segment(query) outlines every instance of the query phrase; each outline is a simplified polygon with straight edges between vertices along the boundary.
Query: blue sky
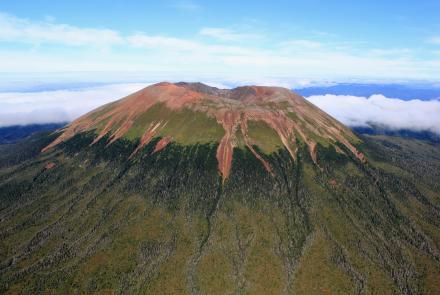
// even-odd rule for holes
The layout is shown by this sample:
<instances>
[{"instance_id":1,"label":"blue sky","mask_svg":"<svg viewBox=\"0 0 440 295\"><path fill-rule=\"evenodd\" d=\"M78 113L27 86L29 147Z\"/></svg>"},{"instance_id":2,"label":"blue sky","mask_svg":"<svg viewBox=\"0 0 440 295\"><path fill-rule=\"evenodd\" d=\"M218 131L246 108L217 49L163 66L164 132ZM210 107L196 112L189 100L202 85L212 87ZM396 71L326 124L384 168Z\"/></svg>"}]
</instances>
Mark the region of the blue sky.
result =
<instances>
[{"instance_id":1,"label":"blue sky","mask_svg":"<svg viewBox=\"0 0 440 295\"><path fill-rule=\"evenodd\" d=\"M0 55L1 73L45 73L101 71L107 76L116 75L131 77L128 72L140 73L153 79L160 77L181 80L215 77L255 81L283 78L356 79L398 80L413 79L439 81L440 74L440 1L332 1L310 0L300 1L0 1Z\"/></svg>"}]
</instances>

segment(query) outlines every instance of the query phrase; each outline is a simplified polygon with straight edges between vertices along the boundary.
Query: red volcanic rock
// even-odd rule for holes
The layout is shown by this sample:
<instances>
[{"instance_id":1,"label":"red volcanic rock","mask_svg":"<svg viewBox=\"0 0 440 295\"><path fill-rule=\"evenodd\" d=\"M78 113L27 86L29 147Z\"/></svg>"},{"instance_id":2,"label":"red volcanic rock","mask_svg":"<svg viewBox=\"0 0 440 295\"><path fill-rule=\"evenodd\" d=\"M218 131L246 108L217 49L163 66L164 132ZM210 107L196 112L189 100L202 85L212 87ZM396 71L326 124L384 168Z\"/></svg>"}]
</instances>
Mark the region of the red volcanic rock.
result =
<instances>
[{"instance_id":1,"label":"red volcanic rock","mask_svg":"<svg viewBox=\"0 0 440 295\"><path fill-rule=\"evenodd\" d=\"M154 152L158 152L168 145L172 137L176 140L176 134L164 134L165 127L173 115L185 110L204 113L208 117L213 118L224 128L224 135L219 141L217 153L218 166L224 180L228 177L230 173L234 148L238 146L239 142L245 145L270 173L274 173L269 163L255 149L253 139L249 136L248 123L252 121L262 122L274 130L293 160L297 159L299 145L305 145L308 149L311 158L318 166L317 147L318 141L327 145L333 145L339 153L345 154L337 143L342 144L355 157L365 164L366 160L364 155L356 149L355 144L361 141L349 129L300 96L287 89L278 87L244 86L229 90L210 87L201 83L173 83L163 82L145 88L120 100L101 107L77 119L62 130L60 136L42 151L46 151L60 143L69 139L79 133L93 130L97 135L92 144L109 135L108 145L122 137L133 128L143 115L154 106L160 104L170 111L156 115L139 135L140 143L131 156L134 155L155 137L161 135L162 139L157 143ZM198 130L194 130L194 137L198 135ZM202 143L204 138L199 138Z\"/></svg>"},{"instance_id":2,"label":"red volcanic rock","mask_svg":"<svg viewBox=\"0 0 440 295\"><path fill-rule=\"evenodd\" d=\"M162 123L160 122L156 123L152 122L148 128L142 136L139 144L130 156L130 158L135 155L138 151L150 142L151 140L155 135L158 129L161 125Z\"/></svg>"},{"instance_id":3,"label":"red volcanic rock","mask_svg":"<svg viewBox=\"0 0 440 295\"><path fill-rule=\"evenodd\" d=\"M172 138L173 137L167 136L158 141L153 152L154 153L158 152L164 148L171 142Z\"/></svg>"},{"instance_id":4,"label":"red volcanic rock","mask_svg":"<svg viewBox=\"0 0 440 295\"><path fill-rule=\"evenodd\" d=\"M48 170L53 168L57 165L55 163L51 162L50 162L45 165L45 169Z\"/></svg>"},{"instance_id":5,"label":"red volcanic rock","mask_svg":"<svg viewBox=\"0 0 440 295\"><path fill-rule=\"evenodd\" d=\"M219 144L217 152L217 157L219 168L223 176L223 179L228 178L232 162L232 156L234 145L235 134L240 118L240 112L234 111L227 111L221 115L217 119L223 126L225 133Z\"/></svg>"}]
</instances>

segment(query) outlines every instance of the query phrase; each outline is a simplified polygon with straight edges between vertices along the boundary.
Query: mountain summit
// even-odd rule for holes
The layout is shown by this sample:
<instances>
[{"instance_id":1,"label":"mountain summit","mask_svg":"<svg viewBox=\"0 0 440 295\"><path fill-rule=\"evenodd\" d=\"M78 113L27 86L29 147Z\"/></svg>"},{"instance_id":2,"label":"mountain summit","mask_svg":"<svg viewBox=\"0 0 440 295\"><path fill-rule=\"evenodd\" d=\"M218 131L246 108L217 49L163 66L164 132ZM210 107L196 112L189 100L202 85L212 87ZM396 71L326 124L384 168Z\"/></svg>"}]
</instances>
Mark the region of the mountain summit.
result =
<instances>
[{"instance_id":1,"label":"mountain summit","mask_svg":"<svg viewBox=\"0 0 440 295\"><path fill-rule=\"evenodd\" d=\"M395 295L440 294L440 147L425 142L386 137L360 137L303 98L284 88L248 86L227 90L196 83L158 83L92 111L54 133L36 135L19 144L0 146L0 294L7 294L313 294Z\"/></svg>"},{"instance_id":2,"label":"mountain summit","mask_svg":"<svg viewBox=\"0 0 440 295\"><path fill-rule=\"evenodd\" d=\"M334 147L338 153L344 154L348 153L365 163L364 155L354 146L361 142L349 129L298 95L287 89L278 87L244 86L231 89L220 89L200 83L173 83L162 82L145 88L120 100L101 107L79 118L63 129L61 135L43 150L43 152L83 132L92 131L96 134L93 144L108 135L108 145L121 138L135 139L140 138L139 143L132 155L133 156L155 137L161 137L154 150L156 152L164 148L171 142L186 144L218 142L217 157L219 169L224 179L229 177L234 147L247 147L262 164L268 172L272 173L272 168L259 151L269 153L284 147L293 159L297 159L299 146L305 145L310 156L318 166L317 145Z\"/></svg>"}]
</instances>

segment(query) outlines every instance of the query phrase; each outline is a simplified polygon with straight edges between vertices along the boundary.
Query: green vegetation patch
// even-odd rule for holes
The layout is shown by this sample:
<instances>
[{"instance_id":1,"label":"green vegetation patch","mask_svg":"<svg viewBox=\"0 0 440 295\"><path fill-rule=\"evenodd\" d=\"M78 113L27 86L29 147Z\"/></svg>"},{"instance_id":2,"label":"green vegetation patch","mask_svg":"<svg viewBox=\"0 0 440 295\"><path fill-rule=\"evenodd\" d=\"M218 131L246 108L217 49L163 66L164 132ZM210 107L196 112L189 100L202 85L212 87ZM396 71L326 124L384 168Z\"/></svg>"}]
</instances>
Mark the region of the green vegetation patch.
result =
<instances>
[{"instance_id":1,"label":"green vegetation patch","mask_svg":"<svg viewBox=\"0 0 440 295\"><path fill-rule=\"evenodd\" d=\"M125 135L125 137L132 140L141 137L152 123L162 122L157 134L157 136L171 136L175 142L186 145L198 143L203 143L216 142L220 141L224 134L224 130L222 127L216 120L201 112L184 109L178 111L174 111L168 108L163 104L156 104L138 118L130 129Z\"/></svg>"},{"instance_id":2,"label":"green vegetation patch","mask_svg":"<svg viewBox=\"0 0 440 295\"><path fill-rule=\"evenodd\" d=\"M283 144L279 136L274 129L272 129L269 125L264 122L260 121L248 121L248 134L253 143L258 146L261 150L267 154L270 154L277 151L280 149L284 148Z\"/></svg>"}]
</instances>

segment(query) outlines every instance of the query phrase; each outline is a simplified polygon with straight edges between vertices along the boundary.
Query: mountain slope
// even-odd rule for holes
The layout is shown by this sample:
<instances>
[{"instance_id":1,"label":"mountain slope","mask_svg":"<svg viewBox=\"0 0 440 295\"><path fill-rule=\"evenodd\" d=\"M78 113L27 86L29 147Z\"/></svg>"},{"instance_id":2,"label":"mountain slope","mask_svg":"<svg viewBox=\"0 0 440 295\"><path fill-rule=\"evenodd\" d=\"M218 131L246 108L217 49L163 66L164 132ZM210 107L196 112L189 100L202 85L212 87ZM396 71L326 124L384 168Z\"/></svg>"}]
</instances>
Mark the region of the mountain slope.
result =
<instances>
[{"instance_id":1,"label":"mountain slope","mask_svg":"<svg viewBox=\"0 0 440 295\"><path fill-rule=\"evenodd\" d=\"M157 149L161 149L172 141L182 144L219 142L217 153L219 168L224 178L229 177L233 148L237 146L247 146L270 172L269 164L253 149L254 145L271 152L283 146L288 150L294 160L297 156L298 145L302 143L307 146L312 159L316 162L316 153L317 143L334 146L339 152L344 153L336 143L341 144L358 158L364 161L363 155L353 145L359 142L350 130L299 96L286 89L273 87L240 87L230 90L222 90L198 83L181 83L173 84L164 82L150 86L121 100L104 106L78 119L65 128L60 136L51 144L44 151L74 136L79 133L92 130L98 134L93 143L108 135L110 144L123 137L141 139L136 152L150 142L154 136L164 137L158 144Z\"/></svg>"},{"instance_id":2,"label":"mountain slope","mask_svg":"<svg viewBox=\"0 0 440 295\"><path fill-rule=\"evenodd\" d=\"M211 294L438 294L440 270L440 196L438 188L440 165L440 147L419 141L379 137L359 138L338 122L297 96L282 88L248 87L228 91L209 87L202 84L161 83L83 116L56 134L36 139L26 147L31 151L16 151L25 155L14 161L1 161L0 176L0 289L2 293L13 293ZM37 155L33 150L43 148L44 152ZM7 158L14 157L12 145Z\"/></svg>"}]
</instances>

